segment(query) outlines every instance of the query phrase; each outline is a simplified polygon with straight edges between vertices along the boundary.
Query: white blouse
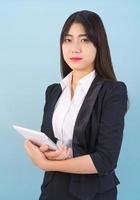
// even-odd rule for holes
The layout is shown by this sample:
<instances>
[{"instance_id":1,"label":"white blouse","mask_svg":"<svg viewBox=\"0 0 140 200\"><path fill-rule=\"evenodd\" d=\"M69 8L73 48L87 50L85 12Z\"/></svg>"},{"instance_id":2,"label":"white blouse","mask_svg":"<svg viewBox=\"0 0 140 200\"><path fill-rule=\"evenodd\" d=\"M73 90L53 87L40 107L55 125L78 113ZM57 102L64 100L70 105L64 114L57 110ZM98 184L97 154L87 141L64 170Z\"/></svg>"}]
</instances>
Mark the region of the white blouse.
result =
<instances>
[{"instance_id":1,"label":"white blouse","mask_svg":"<svg viewBox=\"0 0 140 200\"><path fill-rule=\"evenodd\" d=\"M75 123L78 113L86 95L89 88L96 75L96 73L94 69L93 71L81 78L78 82L74 92L73 98L71 100L71 88L72 72L71 72L63 79L62 79L60 83L62 88L62 93L59 98L55 106L54 113L53 112L52 122L54 134L57 139L57 146L63 144L71 148L72 148L72 142L74 127Z\"/></svg>"}]
</instances>

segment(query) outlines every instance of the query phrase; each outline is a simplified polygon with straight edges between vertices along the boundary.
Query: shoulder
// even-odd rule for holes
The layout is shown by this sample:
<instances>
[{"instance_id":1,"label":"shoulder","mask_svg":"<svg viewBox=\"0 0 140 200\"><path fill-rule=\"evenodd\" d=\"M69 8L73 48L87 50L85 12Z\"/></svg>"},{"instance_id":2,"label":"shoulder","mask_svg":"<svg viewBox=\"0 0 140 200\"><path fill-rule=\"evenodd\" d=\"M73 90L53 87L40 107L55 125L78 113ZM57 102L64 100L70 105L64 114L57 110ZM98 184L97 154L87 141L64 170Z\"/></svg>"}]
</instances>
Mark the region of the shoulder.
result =
<instances>
[{"instance_id":1,"label":"shoulder","mask_svg":"<svg viewBox=\"0 0 140 200\"><path fill-rule=\"evenodd\" d=\"M104 107L106 105L108 105L108 110L113 104L116 108L116 106L118 107L120 106L126 109L123 110L127 111L128 105L128 100L127 87L125 83L121 81L107 81L109 80L105 81L104 82L101 94L102 95L103 103Z\"/></svg>"},{"instance_id":2,"label":"shoulder","mask_svg":"<svg viewBox=\"0 0 140 200\"><path fill-rule=\"evenodd\" d=\"M127 87L125 83L121 81L106 80L105 79L103 84L102 91L102 92L108 96L109 94L109 96L115 94L117 95L118 94L126 95L127 97Z\"/></svg>"},{"instance_id":3,"label":"shoulder","mask_svg":"<svg viewBox=\"0 0 140 200\"><path fill-rule=\"evenodd\" d=\"M104 82L104 88L107 90L114 90L114 89L127 91L127 87L125 83L121 81L106 80Z\"/></svg>"},{"instance_id":4,"label":"shoulder","mask_svg":"<svg viewBox=\"0 0 140 200\"><path fill-rule=\"evenodd\" d=\"M120 104L125 105L125 107L128 107L128 100L127 87L125 83L121 81L105 80L104 79L103 84L98 97L99 98L99 102L100 100L104 106L106 105L111 106L112 104L116 105L117 103Z\"/></svg>"},{"instance_id":5,"label":"shoulder","mask_svg":"<svg viewBox=\"0 0 140 200\"><path fill-rule=\"evenodd\" d=\"M45 93L45 95L46 97L54 94L54 92L59 91L61 91L61 85L58 83L54 83L48 86L47 87Z\"/></svg>"}]
</instances>

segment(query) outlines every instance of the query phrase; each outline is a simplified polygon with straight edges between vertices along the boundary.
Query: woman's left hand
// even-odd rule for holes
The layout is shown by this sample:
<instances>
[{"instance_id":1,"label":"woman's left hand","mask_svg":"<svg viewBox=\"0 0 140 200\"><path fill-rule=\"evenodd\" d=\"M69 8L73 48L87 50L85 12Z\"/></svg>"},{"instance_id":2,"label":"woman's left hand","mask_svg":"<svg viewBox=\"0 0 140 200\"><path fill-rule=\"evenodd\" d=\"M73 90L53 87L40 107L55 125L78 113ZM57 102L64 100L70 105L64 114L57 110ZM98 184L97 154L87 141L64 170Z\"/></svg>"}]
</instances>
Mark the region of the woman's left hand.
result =
<instances>
[{"instance_id":1,"label":"woman's left hand","mask_svg":"<svg viewBox=\"0 0 140 200\"><path fill-rule=\"evenodd\" d=\"M47 162L49 162L45 156L40 150L38 146L34 145L33 143L28 140L25 140L24 146L29 156L33 163L43 170L46 170Z\"/></svg>"},{"instance_id":2,"label":"woman's left hand","mask_svg":"<svg viewBox=\"0 0 140 200\"><path fill-rule=\"evenodd\" d=\"M72 156L72 149L67 147L68 146L63 145L59 146L56 150L52 150L48 148L50 147L46 144L43 144L40 148L41 151L45 156L48 160L55 161L65 160L71 158Z\"/></svg>"}]
</instances>

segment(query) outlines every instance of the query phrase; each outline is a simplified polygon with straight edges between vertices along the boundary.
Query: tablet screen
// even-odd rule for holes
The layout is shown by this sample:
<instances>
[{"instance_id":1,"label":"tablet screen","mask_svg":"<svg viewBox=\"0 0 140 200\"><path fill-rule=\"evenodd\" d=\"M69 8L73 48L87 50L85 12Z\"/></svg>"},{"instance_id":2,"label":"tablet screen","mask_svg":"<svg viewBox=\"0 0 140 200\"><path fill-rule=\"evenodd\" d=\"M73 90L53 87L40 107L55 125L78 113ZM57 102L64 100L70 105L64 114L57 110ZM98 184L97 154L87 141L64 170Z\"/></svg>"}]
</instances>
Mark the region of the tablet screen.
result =
<instances>
[{"instance_id":1,"label":"tablet screen","mask_svg":"<svg viewBox=\"0 0 140 200\"><path fill-rule=\"evenodd\" d=\"M13 125L14 130L15 129L22 135L27 139L31 140L31 141L39 146L40 146L45 143L49 145L50 149L54 149L54 151L57 147L57 146L45 133L38 131L37 131L30 129L19 126Z\"/></svg>"}]
</instances>

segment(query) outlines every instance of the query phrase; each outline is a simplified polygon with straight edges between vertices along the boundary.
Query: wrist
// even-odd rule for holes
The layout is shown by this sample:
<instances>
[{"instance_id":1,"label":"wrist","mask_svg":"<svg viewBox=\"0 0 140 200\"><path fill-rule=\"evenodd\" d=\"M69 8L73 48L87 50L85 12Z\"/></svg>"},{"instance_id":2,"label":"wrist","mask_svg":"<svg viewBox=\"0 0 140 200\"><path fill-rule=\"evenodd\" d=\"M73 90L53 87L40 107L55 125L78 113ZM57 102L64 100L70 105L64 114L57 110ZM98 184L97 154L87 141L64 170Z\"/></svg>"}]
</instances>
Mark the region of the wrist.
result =
<instances>
[{"instance_id":1,"label":"wrist","mask_svg":"<svg viewBox=\"0 0 140 200\"><path fill-rule=\"evenodd\" d=\"M56 162L58 161L46 160L43 162L43 165L42 169L47 172L52 171L56 171L55 168L55 162Z\"/></svg>"}]
</instances>

